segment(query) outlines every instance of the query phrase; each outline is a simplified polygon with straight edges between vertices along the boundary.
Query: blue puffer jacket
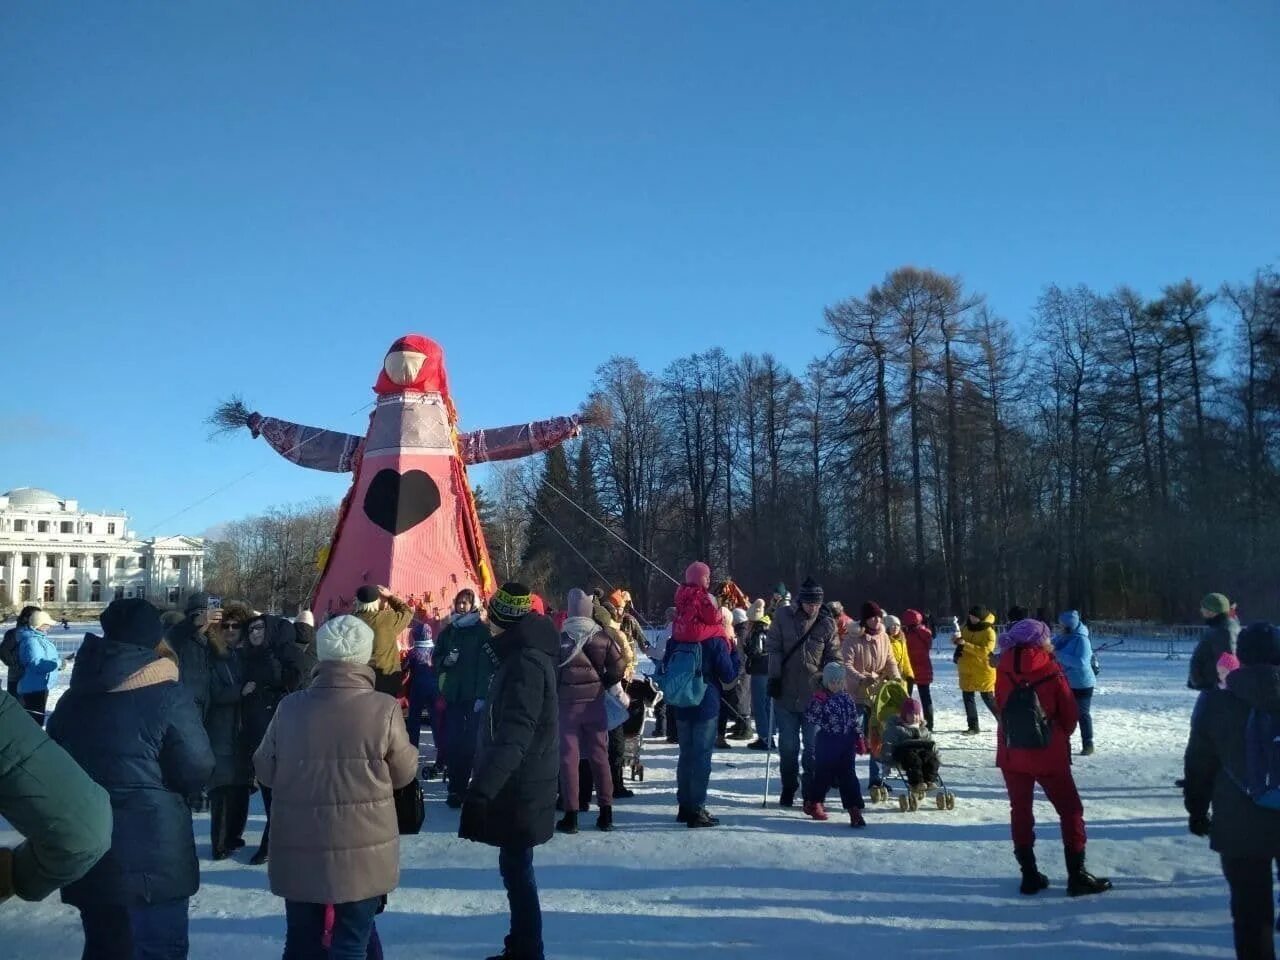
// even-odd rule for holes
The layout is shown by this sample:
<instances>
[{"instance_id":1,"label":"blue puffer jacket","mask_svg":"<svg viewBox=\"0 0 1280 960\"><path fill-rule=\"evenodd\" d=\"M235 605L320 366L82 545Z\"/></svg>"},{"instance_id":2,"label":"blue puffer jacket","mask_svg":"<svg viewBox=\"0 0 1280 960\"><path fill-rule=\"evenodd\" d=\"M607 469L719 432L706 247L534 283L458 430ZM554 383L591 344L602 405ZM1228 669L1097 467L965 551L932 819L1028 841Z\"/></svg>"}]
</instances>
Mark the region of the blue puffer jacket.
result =
<instances>
[{"instance_id":1,"label":"blue puffer jacket","mask_svg":"<svg viewBox=\"0 0 1280 960\"><path fill-rule=\"evenodd\" d=\"M190 691L178 682L177 667L150 649L88 635L77 655L68 692L62 696L48 725L48 732L110 796L114 819L111 849L86 876L63 889L63 901L74 906L112 905L135 906L189 897L199 889L199 871L190 810L184 798L202 790L214 770L215 758Z\"/></svg>"},{"instance_id":2,"label":"blue puffer jacket","mask_svg":"<svg viewBox=\"0 0 1280 960\"><path fill-rule=\"evenodd\" d=\"M43 631L28 627L22 627L18 632L18 658L23 670L17 686L17 694L22 695L49 691L55 683L60 670L61 661L56 646Z\"/></svg>"},{"instance_id":3,"label":"blue puffer jacket","mask_svg":"<svg viewBox=\"0 0 1280 960\"><path fill-rule=\"evenodd\" d=\"M1092 689L1097 681L1092 666L1093 651L1088 628L1083 624L1077 611L1069 610L1060 615L1059 621L1065 632L1053 636L1053 643L1057 658L1062 667L1069 685L1073 690Z\"/></svg>"},{"instance_id":4,"label":"blue puffer jacket","mask_svg":"<svg viewBox=\"0 0 1280 960\"><path fill-rule=\"evenodd\" d=\"M730 652L725 637L717 636L700 642L702 646L702 672L708 688L699 706L676 708L677 723L705 721L719 716L723 687L736 682L741 666L741 656L737 646ZM674 641L668 643L663 666L681 642Z\"/></svg>"}]
</instances>

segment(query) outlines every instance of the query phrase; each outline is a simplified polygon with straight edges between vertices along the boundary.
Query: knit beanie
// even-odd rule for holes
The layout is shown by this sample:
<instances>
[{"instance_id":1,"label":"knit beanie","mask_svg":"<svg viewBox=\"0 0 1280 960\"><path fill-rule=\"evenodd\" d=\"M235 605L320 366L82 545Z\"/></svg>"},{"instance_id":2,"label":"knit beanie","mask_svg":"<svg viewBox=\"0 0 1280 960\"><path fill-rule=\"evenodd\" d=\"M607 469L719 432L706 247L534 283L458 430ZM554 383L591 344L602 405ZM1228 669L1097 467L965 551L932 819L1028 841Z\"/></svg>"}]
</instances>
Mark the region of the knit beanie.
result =
<instances>
[{"instance_id":1,"label":"knit beanie","mask_svg":"<svg viewBox=\"0 0 1280 960\"><path fill-rule=\"evenodd\" d=\"M980 621L984 620L989 616L989 612L987 608L981 605L975 605L968 610L968 615L973 617Z\"/></svg>"},{"instance_id":2,"label":"knit beanie","mask_svg":"<svg viewBox=\"0 0 1280 960\"><path fill-rule=\"evenodd\" d=\"M901 629L901 621L897 616L889 614L884 617L884 625L887 632L892 634Z\"/></svg>"},{"instance_id":3,"label":"knit beanie","mask_svg":"<svg viewBox=\"0 0 1280 960\"><path fill-rule=\"evenodd\" d=\"M824 592L822 587L810 577L805 579L798 592L797 597L798 603L803 604L813 603L814 604L821 604L824 599Z\"/></svg>"},{"instance_id":4,"label":"knit beanie","mask_svg":"<svg viewBox=\"0 0 1280 960\"><path fill-rule=\"evenodd\" d=\"M1220 593L1209 593L1201 601L1200 606L1202 610L1207 612L1212 616L1225 615L1230 613L1231 605L1229 599L1224 595Z\"/></svg>"},{"instance_id":5,"label":"knit beanie","mask_svg":"<svg viewBox=\"0 0 1280 960\"><path fill-rule=\"evenodd\" d=\"M310 626L314 626L315 622L313 613L309 610L304 609L297 614L296 621L297 623L301 623Z\"/></svg>"},{"instance_id":6,"label":"knit beanie","mask_svg":"<svg viewBox=\"0 0 1280 960\"><path fill-rule=\"evenodd\" d=\"M707 564L700 561L696 561L687 567L685 574L684 583L687 585L705 587L709 584L711 573L710 567Z\"/></svg>"},{"instance_id":7,"label":"knit beanie","mask_svg":"<svg viewBox=\"0 0 1280 960\"><path fill-rule=\"evenodd\" d=\"M374 633L371 627L355 616L342 614L331 618L320 627L316 636L316 650L319 661L335 661L359 664L368 664L373 654Z\"/></svg>"},{"instance_id":8,"label":"knit beanie","mask_svg":"<svg viewBox=\"0 0 1280 960\"><path fill-rule=\"evenodd\" d=\"M48 613L41 609L31 614L28 621L28 625L32 630L43 631L45 627L52 625L55 621ZM143 599L142 603L147 602Z\"/></svg>"},{"instance_id":9,"label":"knit beanie","mask_svg":"<svg viewBox=\"0 0 1280 960\"><path fill-rule=\"evenodd\" d=\"M822 682L825 687L842 687L845 683L847 671L843 664L837 661L828 662L823 668L822 675Z\"/></svg>"},{"instance_id":10,"label":"knit beanie","mask_svg":"<svg viewBox=\"0 0 1280 960\"><path fill-rule=\"evenodd\" d=\"M208 608L209 596L207 593L197 591L189 595L184 606L184 612L187 614L193 614Z\"/></svg>"},{"instance_id":11,"label":"knit beanie","mask_svg":"<svg viewBox=\"0 0 1280 960\"><path fill-rule=\"evenodd\" d=\"M872 601L867 601L862 605L860 613L860 618L863 623L874 617L883 618L884 614L883 609L879 605Z\"/></svg>"},{"instance_id":12,"label":"knit beanie","mask_svg":"<svg viewBox=\"0 0 1280 960\"><path fill-rule=\"evenodd\" d=\"M741 624L748 622L748 613L745 609L739 608L735 608L732 612L732 622L735 626Z\"/></svg>"},{"instance_id":13,"label":"knit beanie","mask_svg":"<svg viewBox=\"0 0 1280 960\"><path fill-rule=\"evenodd\" d=\"M568 592L566 606L567 617L591 619L593 611L593 598L579 588L573 588Z\"/></svg>"},{"instance_id":14,"label":"knit beanie","mask_svg":"<svg viewBox=\"0 0 1280 960\"><path fill-rule=\"evenodd\" d=\"M921 703L912 696L903 701L901 706L899 715L902 721L909 724L919 723L923 718L923 709Z\"/></svg>"},{"instance_id":15,"label":"knit beanie","mask_svg":"<svg viewBox=\"0 0 1280 960\"><path fill-rule=\"evenodd\" d=\"M998 647L1002 652L1016 647L1033 646L1041 646L1051 638L1049 628L1039 620L1029 619L1024 619L1012 625L1002 634L998 638Z\"/></svg>"},{"instance_id":16,"label":"knit beanie","mask_svg":"<svg viewBox=\"0 0 1280 960\"><path fill-rule=\"evenodd\" d=\"M490 600L488 609L490 620L505 629L515 626L519 621L532 612L532 596L529 588L518 582L513 581L504 584Z\"/></svg>"},{"instance_id":17,"label":"knit beanie","mask_svg":"<svg viewBox=\"0 0 1280 960\"><path fill-rule=\"evenodd\" d=\"M366 612L377 609L381 596L376 586L364 585L357 589L353 608L354 612Z\"/></svg>"},{"instance_id":18,"label":"knit beanie","mask_svg":"<svg viewBox=\"0 0 1280 960\"><path fill-rule=\"evenodd\" d=\"M909 609L904 612L902 618L903 624L908 628L917 626L923 623L923 617L921 613L913 609Z\"/></svg>"},{"instance_id":19,"label":"knit beanie","mask_svg":"<svg viewBox=\"0 0 1280 960\"><path fill-rule=\"evenodd\" d=\"M747 612L747 617L748 621L753 623L763 621L765 614L765 601L762 599L758 599L751 604Z\"/></svg>"},{"instance_id":20,"label":"knit beanie","mask_svg":"<svg viewBox=\"0 0 1280 960\"><path fill-rule=\"evenodd\" d=\"M1280 630L1268 622L1258 622L1250 625L1240 632L1237 642L1237 655L1242 666L1261 665L1280 665Z\"/></svg>"},{"instance_id":21,"label":"knit beanie","mask_svg":"<svg viewBox=\"0 0 1280 960\"><path fill-rule=\"evenodd\" d=\"M99 617L106 638L112 641L152 649L160 642L164 631L158 610L143 598L113 600Z\"/></svg>"}]
</instances>

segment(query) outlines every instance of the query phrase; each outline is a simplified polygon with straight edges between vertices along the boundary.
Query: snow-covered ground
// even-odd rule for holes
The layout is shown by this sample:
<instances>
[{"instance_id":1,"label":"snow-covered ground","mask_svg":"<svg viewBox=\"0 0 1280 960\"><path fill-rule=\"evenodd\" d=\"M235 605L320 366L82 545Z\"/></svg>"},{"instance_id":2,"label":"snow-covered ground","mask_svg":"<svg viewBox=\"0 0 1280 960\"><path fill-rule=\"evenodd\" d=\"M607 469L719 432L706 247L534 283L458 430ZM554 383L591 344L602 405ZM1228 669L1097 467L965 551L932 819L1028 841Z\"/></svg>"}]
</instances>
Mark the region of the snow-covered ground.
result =
<instances>
[{"instance_id":1,"label":"snow-covered ground","mask_svg":"<svg viewBox=\"0 0 1280 960\"><path fill-rule=\"evenodd\" d=\"M1054 887L1036 898L1019 897L1008 831L1007 806L994 758L994 733L962 738L963 717L952 664L940 655L934 693L947 782L959 797L956 811L903 814L892 804L868 812L869 829L855 833L840 816L823 825L761 803L765 757L742 748L715 754L710 806L724 821L720 829L691 831L674 823L674 747L646 743L647 778L635 799L617 804L618 833L603 835L589 828L576 837L558 837L536 853L549 957L571 960L671 957L786 958L1030 956L1061 958L1129 955L1231 957L1226 888L1206 842L1189 836L1176 788L1192 701L1184 686L1186 662L1139 654L1108 655L1094 707L1099 752L1075 767L1088 817L1091 867L1115 880L1113 893L1080 900L1066 899L1059 836L1051 808L1042 801L1039 855ZM457 813L446 808L439 782L428 785L428 824L423 835L403 841L401 886L378 922L388 957L473 959L498 952L507 915L493 850L455 839ZM284 929L282 903L267 890L266 871L245 863L262 827L261 811L255 805L248 850L221 864L208 862L208 816L196 818L204 881L191 910L192 958L262 960L280 956ZM0 953L17 958L59 958L79 955L78 915L53 897L45 903L0 905ZM0 845L16 841L0 820Z\"/></svg>"}]
</instances>

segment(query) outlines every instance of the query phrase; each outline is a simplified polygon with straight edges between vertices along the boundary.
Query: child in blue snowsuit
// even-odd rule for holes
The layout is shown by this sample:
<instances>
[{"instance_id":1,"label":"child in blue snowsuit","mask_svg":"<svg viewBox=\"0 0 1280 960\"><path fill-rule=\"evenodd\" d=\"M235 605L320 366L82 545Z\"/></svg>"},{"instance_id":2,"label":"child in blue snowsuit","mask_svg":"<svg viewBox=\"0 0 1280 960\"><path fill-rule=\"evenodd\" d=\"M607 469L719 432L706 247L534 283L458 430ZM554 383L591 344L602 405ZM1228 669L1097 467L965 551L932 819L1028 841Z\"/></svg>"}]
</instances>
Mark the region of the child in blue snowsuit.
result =
<instances>
[{"instance_id":1,"label":"child in blue snowsuit","mask_svg":"<svg viewBox=\"0 0 1280 960\"><path fill-rule=\"evenodd\" d=\"M433 662L433 641L431 629L426 623L415 620L410 628L414 644L407 657L406 664L409 675L407 730L410 740L415 746L419 746L423 711L426 710L438 757L443 757L443 743L438 722L440 712L436 701L439 695L438 677Z\"/></svg>"},{"instance_id":2,"label":"child in blue snowsuit","mask_svg":"<svg viewBox=\"0 0 1280 960\"><path fill-rule=\"evenodd\" d=\"M861 740L859 707L845 689L845 668L840 662L831 662L824 667L822 677L823 687L815 693L805 713L804 722L816 726L815 771L811 795L804 804L804 812L816 820L828 820L825 805L826 795L833 785L839 787L842 804L849 815L852 827L858 829L865 826L863 815L864 802L859 782L854 769L854 758Z\"/></svg>"},{"instance_id":3,"label":"child in blue snowsuit","mask_svg":"<svg viewBox=\"0 0 1280 960\"><path fill-rule=\"evenodd\" d=\"M1082 757L1094 754L1094 730L1091 712L1091 706L1096 680L1093 664L1094 657L1089 631L1076 610L1069 610L1060 614L1059 622L1063 631L1053 637L1054 652L1062 668L1077 704L1079 719L1078 727L1082 738Z\"/></svg>"}]
</instances>

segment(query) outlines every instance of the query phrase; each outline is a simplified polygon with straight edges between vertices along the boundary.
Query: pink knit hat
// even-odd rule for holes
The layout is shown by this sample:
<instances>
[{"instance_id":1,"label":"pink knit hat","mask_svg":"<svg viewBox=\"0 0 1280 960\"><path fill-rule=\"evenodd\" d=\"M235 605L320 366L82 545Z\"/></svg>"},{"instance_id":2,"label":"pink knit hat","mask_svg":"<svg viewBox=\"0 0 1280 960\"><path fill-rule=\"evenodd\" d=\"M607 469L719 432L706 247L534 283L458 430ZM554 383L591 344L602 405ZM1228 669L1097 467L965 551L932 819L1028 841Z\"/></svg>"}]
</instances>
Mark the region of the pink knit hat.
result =
<instances>
[{"instance_id":1,"label":"pink knit hat","mask_svg":"<svg viewBox=\"0 0 1280 960\"><path fill-rule=\"evenodd\" d=\"M1225 670L1229 673L1241 668L1241 663L1239 659L1236 655L1229 652L1225 652L1217 659L1217 670Z\"/></svg>"},{"instance_id":2,"label":"pink knit hat","mask_svg":"<svg viewBox=\"0 0 1280 960\"><path fill-rule=\"evenodd\" d=\"M921 704L916 698L908 698L902 703L899 716L904 722L911 723L916 723L923 719L923 709Z\"/></svg>"},{"instance_id":3,"label":"pink knit hat","mask_svg":"<svg viewBox=\"0 0 1280 960\"><path fill-rule=\"evenodd\" d=\"M684 581L686 585L703 586L709 581L711 573L710 567L707 564L699 561L690 564L686 571Z\"/></svg>"}]
</instances>

